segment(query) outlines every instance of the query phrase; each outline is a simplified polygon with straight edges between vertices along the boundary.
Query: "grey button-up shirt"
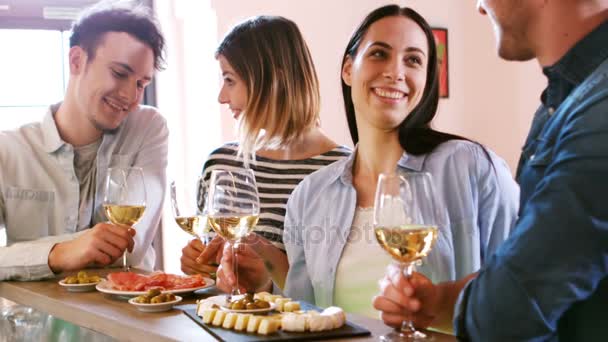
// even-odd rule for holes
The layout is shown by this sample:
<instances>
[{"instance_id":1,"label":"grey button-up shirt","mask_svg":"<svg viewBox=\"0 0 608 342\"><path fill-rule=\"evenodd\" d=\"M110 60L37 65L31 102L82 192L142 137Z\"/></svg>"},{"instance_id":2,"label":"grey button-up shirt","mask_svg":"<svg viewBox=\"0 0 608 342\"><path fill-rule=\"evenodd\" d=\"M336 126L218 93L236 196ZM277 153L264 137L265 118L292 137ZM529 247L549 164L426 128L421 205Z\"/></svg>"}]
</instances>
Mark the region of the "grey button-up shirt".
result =
<instances>
[{"instance_id":1,"label":"grey button-up shirt","mask_svg":"<svg viewBox=\"0 0 608 342\"><path fill-rule=\"evenodd\" d=\"M74 170L74 148L60 139L51 107L41 122L29 124L13 131L0 132L0 226L6 229L7 247L0 247L0 280L33 280L54 276L48 265L48 255L53 246L57 243L73 239L82 233L77 228L79 213L79 183ZM168 131L165 120L153 107L142 106L129 114L116 132L111 134L104 134L96 159L97 166L96 185L93 209L93 224L106 221L102 206L105 191L104 186L108 167L134 166L143 168L147 195L146 210L143 219L136 225L135 248L129 258L132 265L146 269L153 269L155 261L155 254L151 246L159 224L165 188L168 145Z\"/></svg>"}]
</instances>

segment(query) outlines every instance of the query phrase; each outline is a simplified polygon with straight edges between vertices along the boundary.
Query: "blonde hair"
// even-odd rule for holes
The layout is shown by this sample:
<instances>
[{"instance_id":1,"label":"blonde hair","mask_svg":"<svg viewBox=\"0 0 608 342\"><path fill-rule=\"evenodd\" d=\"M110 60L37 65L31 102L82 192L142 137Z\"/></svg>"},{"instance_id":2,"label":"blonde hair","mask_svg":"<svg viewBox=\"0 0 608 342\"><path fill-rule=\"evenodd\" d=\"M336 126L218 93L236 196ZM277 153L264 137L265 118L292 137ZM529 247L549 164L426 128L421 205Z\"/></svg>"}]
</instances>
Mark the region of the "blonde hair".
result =
<instances>
[{"instance_id":1,"label":"blonde hair","mask_svg":"<svg viewBox=\"0 0 608 342\"><path fill-rule=\"evenodd\" d=\"M240 144L239 153L245 157L245 163L259 148L278 148L287 146L302 136L305 132L319 123L320 97L318 77L309 50L296 24L290 20L279 16L259 16L247 20L234 27L221 42L216 52L216 56L223 55L247 86L248 101L239 122L239 138Z\"/></svg>"}]
</instances>

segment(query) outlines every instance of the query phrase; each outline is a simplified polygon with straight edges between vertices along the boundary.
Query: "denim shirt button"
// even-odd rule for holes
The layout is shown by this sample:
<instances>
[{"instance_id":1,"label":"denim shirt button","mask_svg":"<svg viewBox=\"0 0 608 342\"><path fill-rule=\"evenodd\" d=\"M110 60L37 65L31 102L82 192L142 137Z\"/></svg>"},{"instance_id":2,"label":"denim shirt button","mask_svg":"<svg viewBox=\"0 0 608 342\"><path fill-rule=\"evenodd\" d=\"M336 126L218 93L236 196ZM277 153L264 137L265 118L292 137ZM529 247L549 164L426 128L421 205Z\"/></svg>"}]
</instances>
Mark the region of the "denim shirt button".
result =
<instances>
[{"instance_id":1,"label":"denim shirt button","mask_svg":"<svg viewBox=\"0 0 608 342\"><path fill-rule=\"evenodd\" d=\"M551 115L555 112L555 108L553 107L549 107L548 110L548 114Z\"/></svg>"},{"instance_id":2,"label":"denim shirt button","mask_svg":"<svg viewBox=\"0 0 608 342\"><path fill-rule=\"evenodd\" d=\"M534 160L535 158L535 154L533 154L530 156L530 160Z\"/></svg>"}]
</instances>

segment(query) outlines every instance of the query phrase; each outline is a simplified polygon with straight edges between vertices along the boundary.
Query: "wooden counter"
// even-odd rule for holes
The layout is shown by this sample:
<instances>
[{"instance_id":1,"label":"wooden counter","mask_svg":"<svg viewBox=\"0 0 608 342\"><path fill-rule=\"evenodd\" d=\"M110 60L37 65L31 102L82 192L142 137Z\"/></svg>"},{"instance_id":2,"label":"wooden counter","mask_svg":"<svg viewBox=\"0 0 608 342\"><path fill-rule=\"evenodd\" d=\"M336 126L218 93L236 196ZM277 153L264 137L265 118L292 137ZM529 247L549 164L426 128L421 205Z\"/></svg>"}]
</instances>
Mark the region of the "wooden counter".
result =
<instances>
[{"instance_id":1,"label":"wooden counter","mask_svg":"<svg viewBox=\"0 0 608 342\"><path fill-rule=\"evenodd\" d=\"M52 280L33 282L0 282L0 296L20 304L29 306L82 327L90 329L123 341L188 341L196 339L198 341L216 341L213 337L179 310L174 310L162 313L141 313L124 299L98 292L72 293L57 284L60 278ZM378 336L388 332L390 328L386 326L380 321L357 315L348 314L348 320L365 327L372 332L372 336L365 338L337 339L331 341L376 341ZM455 337L434 333L429 333L435 336L434 342L455 341ZM198 295L184 296L183 304L194 303L196 299L207 296L199 291ZM102 275L109 272L106 270L95 270L90 272ZM216 294L210 291L208 295Z\"/></svg>"}]
</instances>

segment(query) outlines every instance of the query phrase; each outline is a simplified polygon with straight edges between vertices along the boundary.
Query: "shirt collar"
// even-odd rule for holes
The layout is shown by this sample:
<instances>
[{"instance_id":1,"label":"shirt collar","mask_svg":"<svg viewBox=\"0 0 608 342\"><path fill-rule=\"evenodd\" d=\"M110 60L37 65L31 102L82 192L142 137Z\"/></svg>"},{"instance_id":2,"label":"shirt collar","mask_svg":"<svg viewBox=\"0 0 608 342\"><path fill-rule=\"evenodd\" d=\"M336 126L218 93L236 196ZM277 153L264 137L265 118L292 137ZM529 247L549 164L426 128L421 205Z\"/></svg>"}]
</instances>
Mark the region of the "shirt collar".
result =
<instances>
[{"instance_id":1,"label":"shirt collar","mask_svg":"<svg viewBox=\"0 0 608 342\"><path fill-rule=\"evenodd\" d=\"M561 104L574 88L583 82L602 62L608 58L608 29L608 20L600 25L572 47L558 62L551 66L543 68L543 73L548 77L548 85L542 95L541 100L545 105L557 107Z\"/></svg>"},{"instance_id":2,"label":"shirt collar","mask_svg":"<svg viewBox=\"0 0 608 342\"><path fill-rule=\"evenodd\" d=\"M58 150L64 145L66 144L61 138L58 131L54 118L54 114L57 110L59 108L59 104L56 104L49 107L43 119L42 123L42 127L43 141L44 147L47 153L53 153Z\"/></svg>"},{"instance_id":3,"label":"shirt collar","mask_svg":"<svg viewBox=\"0 0 608 342\"><path fill-rule=\"evenodd\" d=\"M401 168L411 171L419 172L423 170L424 164L427 154L419 155L418 156L409 154L404 152L397 164ZM346 160L341 169L339 175L340 180L346 185L352 185L352 172L358 148L357 144L351 154Z\"/></svg>"}]
</instances>

